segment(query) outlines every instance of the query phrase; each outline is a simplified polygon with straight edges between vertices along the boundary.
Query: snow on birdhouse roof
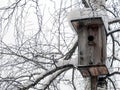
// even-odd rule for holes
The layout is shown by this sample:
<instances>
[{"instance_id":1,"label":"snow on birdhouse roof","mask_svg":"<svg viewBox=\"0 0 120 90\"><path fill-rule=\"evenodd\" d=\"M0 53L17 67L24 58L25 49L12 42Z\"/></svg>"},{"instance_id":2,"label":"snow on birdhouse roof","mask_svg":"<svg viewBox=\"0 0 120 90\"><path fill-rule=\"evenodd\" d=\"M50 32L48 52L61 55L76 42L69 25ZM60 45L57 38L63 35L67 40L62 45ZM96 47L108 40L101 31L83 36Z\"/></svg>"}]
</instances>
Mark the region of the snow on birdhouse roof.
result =
<instances>
[{"instance_id":1,"label":"snow on birdhouse roof","mask_svg":"<svg viewBox=\"0 0 120 90\"><path fill-rule=\"evenodd\" d=\"M68 20L70 25L72 29L74 29L71 23L72 20L75 20L80 19L78 20L83 19L89 18L87 19L92 18L97 18L97 17L101 18L107 31L108 31L108 18L107 14L105 10L98 9L95 11L90 8L84 8L82 9L75 9L72 11L68 13Z\"/></svg>"}]
</instances>

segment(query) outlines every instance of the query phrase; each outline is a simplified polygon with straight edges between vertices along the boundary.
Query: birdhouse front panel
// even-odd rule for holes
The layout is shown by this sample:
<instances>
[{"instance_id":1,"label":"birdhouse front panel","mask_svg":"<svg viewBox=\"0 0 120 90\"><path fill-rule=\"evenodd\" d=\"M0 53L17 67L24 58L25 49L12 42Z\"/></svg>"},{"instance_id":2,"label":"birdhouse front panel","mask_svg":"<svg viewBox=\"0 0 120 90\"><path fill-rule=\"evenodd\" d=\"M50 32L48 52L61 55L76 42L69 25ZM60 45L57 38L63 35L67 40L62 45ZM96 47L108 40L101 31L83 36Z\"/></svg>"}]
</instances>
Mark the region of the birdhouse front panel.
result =
<instances>
[{"instance_id":1,"label":"birdhouse front panel","mask_svg":"<svg viewBox=\"0 0 120 90\"><path fill-rule=\"evenodd\" d=\"M73 25L76 30L76 31L78 35L78 59L79 65L85 65L83 66L94 65L100 65L105 64L106 54L106 39L105 28L102 20L100 19L102 18L93 18L91 19L86 19L80 20L76 20L76 22L72 22Z\"/></svg>"}]
</instances>

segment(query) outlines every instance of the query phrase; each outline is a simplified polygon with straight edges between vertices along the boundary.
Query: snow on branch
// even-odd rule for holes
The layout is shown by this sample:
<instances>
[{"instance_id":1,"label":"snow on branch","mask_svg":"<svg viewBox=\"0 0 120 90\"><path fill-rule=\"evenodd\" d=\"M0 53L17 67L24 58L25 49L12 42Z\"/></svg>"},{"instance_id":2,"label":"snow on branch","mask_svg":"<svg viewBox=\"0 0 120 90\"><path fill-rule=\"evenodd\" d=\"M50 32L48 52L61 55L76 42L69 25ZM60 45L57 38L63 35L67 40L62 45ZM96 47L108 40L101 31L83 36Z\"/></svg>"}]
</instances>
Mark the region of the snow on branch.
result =
<instances>
[{"instance_id":1,"label":"snow on branch","mask_svg":"<svg viewBox=\"0 0 120 90\"><path fill-rule=\"evenodd\" d=\"M102 7L100 6L105 5L105 1L107 0L82 0L82 2L86 8L89 8L90 7L94 9L101 9Z\"/></svg>"},{"instance_id":2,"label":"snow on branch","mask_svg":"<svg viewBox=\"0 0 120 90\"><path fill-rule=\"evenodd\" d=\"M115 19L110 19L108 22L108 24L112 24L115 23L120 22L120 18L113 18Z\"/></svg>"},{"instance_id":3,"label":"snow on branch","mask_svg":"<svg viewBox=\"0 0 120 90\"><path fill-rule=\"evenodd\" d=\"M64 65L53 69L45 72L38 77L35 81L27 86L24 87L19 89L20 90L26 90L30 88L35 86L36 85L42 80L48 76L52 75L52 77L50 77L50 80L46 80L49 82L45 85L48 85L43 87L44 88L46 88L55 78L63 72L69 69L75 67L71 64L67 64L69 65ZM53 77L53 75L54 75L54 76Z\"/></svg>"},{"instance_id":4,"label":"snow on branch","mask_svg":"<svg viewBox=\"0 0 120 90\"><path fill-rule=\"evenodd\" d=\"M90 8L89 7L88 1L84 0L82 0L82 2L86 8Z\"/></svg>"},{"instance_id":5,"label":"snow on branch","mask_svg":"<svg viewBox=\"0 0 120 90\"><path fill-rule=\"evenodd\" d=\"M74 45L70 50L67 54L66 52L66 55L64 59L65 60L67 60L71 58L76 49L78 45L78 41L77 39Z\"/></svg>"},{"instance_id":6,"label":"snow on branch","mask_svg":"<svg viewBox=\"0 0 120 90\"><path fill-rule=\"evenodd\" d=\"M44 83L44 84L41 88L42 90L46 90L49 86L60 74L69 69L71 68L69 67L65 68L61 69L63 70L59 70L54 73L48 77L49 78L45 80Z\"/></svg>"},{"instance_id":7,"label":"snow on branch","mask_svg":"<svg viewBox=\"0 0 120 90\"><path fill-rule=\"evenodd\" d=\"M120 72L114 72L112 73L107 75L105 78L108 78L114 75L120 75Z\"/></svg>"},{"instance_id":8,"label":"snow on branch","mask_svg":"<svg viewBox=\"0 0 120 90\"><path fill-rule=\"evenodd\" d=\"M107 33L107 37L108 36L112 34L120 31L120 29L116 29L118 30L114 30Z\"/></svg>"}]
</instances>

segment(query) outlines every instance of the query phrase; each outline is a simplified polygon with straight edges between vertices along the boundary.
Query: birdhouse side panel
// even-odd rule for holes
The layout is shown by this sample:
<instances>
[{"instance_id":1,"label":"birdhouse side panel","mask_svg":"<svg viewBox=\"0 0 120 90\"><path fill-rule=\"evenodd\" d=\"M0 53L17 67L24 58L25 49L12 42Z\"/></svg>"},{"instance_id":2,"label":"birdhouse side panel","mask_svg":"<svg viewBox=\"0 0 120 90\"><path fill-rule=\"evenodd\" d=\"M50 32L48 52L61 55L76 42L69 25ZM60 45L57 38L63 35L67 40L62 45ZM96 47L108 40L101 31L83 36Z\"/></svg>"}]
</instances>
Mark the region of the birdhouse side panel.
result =
<instances>
[{"instance_id":1,"label":"birdhouse side panel","mask_svg":"<svg viewBox=\"0 0 120 90\"><path fill-rule=\"evenodd\" d=\"M102 49L101 54L102 52L102 58L101 59L103 64L105 64L106 58L107 57L106 50L106 45L107 41L106 36L105 27L103 26L101 27L102 33L101 35L102 39Z\"/></svg>"},{"instance_id":2,"label":"birdhouse side panel","mask_svg":"<svg viewBox=\"0 0 120 90\"><path fill-rule=\"evenodd\" d=\"M95 47L94 56L95 56L94 60L94 64L97 65L102 64L101 57L102 59L102 51L101 53L102 49L102 41L101 34L101 30L98 28L97 32L98 31L96 34L95 39L95 44L96 42Z\"/></svg>"}]
</instances>

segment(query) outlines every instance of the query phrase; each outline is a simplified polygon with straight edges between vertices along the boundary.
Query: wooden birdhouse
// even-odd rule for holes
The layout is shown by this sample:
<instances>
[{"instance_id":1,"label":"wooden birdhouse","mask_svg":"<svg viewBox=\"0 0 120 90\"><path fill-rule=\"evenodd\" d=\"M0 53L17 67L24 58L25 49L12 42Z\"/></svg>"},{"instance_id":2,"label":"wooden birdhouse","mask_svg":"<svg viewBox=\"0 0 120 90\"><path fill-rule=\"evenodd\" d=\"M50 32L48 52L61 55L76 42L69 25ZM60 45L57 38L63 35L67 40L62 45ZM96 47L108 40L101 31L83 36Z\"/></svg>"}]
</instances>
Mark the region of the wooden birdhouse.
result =
<instances>
[{"instance_id":1,"label":"wooden birdhouse","mask_svg":"<svg viewBox=\"0 0 120 90\"><path fill-rule=\"evenodd\" d=\"M105 16L106 14L104 12L99 14L100 13L96 13L98 12L91 13L90 9L86 9L88 10L84 10L80 11L80 10L75 14L75 11L74 13L76 16L72 19L71 17L70 19L70 23L75 32L77 33L78 37L78 67L84 77L90 76L90 75L94 76L108 74L108 71L105 64L106 56L106 32L107 26ZM84 12L86 13L81 13ZM73 12L72 13L73 15ZM102 14L104 15L101 15Z\"/></svg>"},{"instance_id":2,"label":"wooden birdhouse","mask_svg":"<svg viewBox=\"0 0 120 90\"><path fill-rule=\"evenodd\" d=\"M78 64L81 65L87 66L90 65L100 65L105 64L106 56L106 32L104 24L101 18L99 17L95 18L90 18L82 19L72 20L71 22L76 31L78 35L78 61L79 59Z\"/></svg>"}]
</instances>

